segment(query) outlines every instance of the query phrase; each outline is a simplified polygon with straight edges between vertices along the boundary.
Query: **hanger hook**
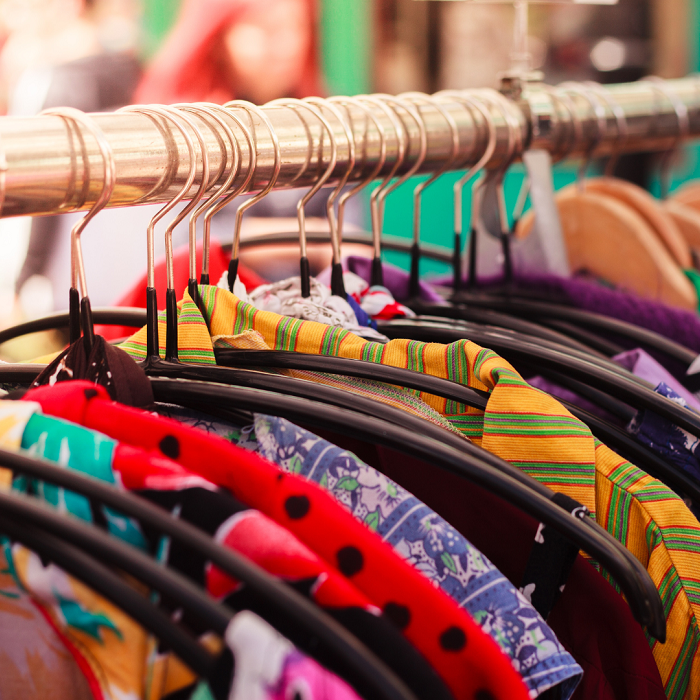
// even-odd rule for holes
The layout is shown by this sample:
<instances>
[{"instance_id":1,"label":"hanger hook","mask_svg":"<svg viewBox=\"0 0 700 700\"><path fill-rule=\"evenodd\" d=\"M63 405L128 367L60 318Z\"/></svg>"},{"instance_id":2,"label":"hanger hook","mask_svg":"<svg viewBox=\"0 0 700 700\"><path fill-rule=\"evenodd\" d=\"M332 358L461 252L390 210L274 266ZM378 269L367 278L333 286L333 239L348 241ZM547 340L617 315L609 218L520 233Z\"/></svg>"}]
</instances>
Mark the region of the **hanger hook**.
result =
<instances>
[{"instance_id":1,"label":"hanger hook","mask_svg":"<svg viewBox=\"0 0 700 700\"><path fill-rule=\"evenodd\" d=\"M384 207L387 196L394 191L416 173L424 163L427 152L427 131L424 120L416 106L411 100L401 96L395 97L384 94L378 94L374 96L388 104L397 115L400 122L401 118L396 111L397 106L404 110L417 125L419 132L419 150L416 160L408 170L390 186L382 188L378 196L380 211L380 220L383 221ZM414 270L417 266L419 253L415 238L415 228L416 216L420 218L420 196L416 197L414 190L414 240L411 251L411 280L414 280ZM406 149L403 157L407 154L410 143L410 134L405 127L402 131L405 137ZM417 187L422 191L422 183Z\"/></svg>"},{"instance_id":2,"label":"hanger hook","mask_svg":"<svg viewBox=\"0 0 700 700\"><path fill-rule=\"evenodd\" d=\"M319 120L329 137L331 149L329 164L323 173L297 204L297 210L299 226L301 256L300 265L301 289L302 297L306 298L310 297L310 274L307 253L307 245L305 215L305 207L308 202L321 188L330 177L336 165L337 157L337 143L331 126L319 110L313 105L295 98L281 98L270 102L265 106L272 106L289 107L295 110L304 108Z\"/></svg>"},{"instance_id":3,"label":"hanger hook","mask_svg":"<svg viewBox=\"0 0 700 700\"><path fill-rule=\"evenodd\" d=\"M169 113L173 115L175 119L181 119L192 129L199 144L202 166L201 182L194 196L189 202L165 228L167 284L168 290L174 292L174 254L172 242L172 237L175 227L189 215L198 205L209 188L209 162L207 146L201 131L193 119L185 111L193 111L188 107L172 106L162 107ZM190 155L190 173L194 179L196 175L197 155L194 143L188 133L186 139ZM193 248L196 244L196 238L193 242L190 232L190 254L194 253ZM187 133L184 129L183 134Z\"/></svg>"},{"instance_id":4,"label":"hanger hook","mask_svg":"<svg viewBox=\"0 0 700 700\"><path fill-rule=\"evenodd\" d=\"M383 192L389 187L390 183L405 160L407 146L406 131L396 112L376 96L372 95L365 95L357 98L362 101L378 107L388 118L396 136L397 142L397 154L395 163L380 184L370 195L370 206L374 255L371 280L373 285L383 286L383 273L381 265L381 241L384 213L384 199Z\"/></svg>"},{"instance_id":5,"label":"hanger hook","mask_svg":"<svg viewBox=\"0 0 700 700\"><path fill-rule=\"evenodd\" d=\"M210 109L221 112L234 121L242 131L248 147L248 167L245 179L239 186L226 195L228 189L240 172L242 165L240 146L231 129L227 125L226 134L230 131L233 138L233 145L234 161L229 176L216 195L200 206L194 214L196 219L204 209L203 234L203 244L202 271L199 284L206 285L210 284L209 272L210 258L211 223L213 216L225 207L238 196L247 189L255 173L257 161L255 140L249 129L234 112L219 105L207 104ZM223 193L223 198L219 199L219 193ZM217 200L211 205L211 199Z\"/></svg>"},{"instance_id":6,"label":"hanger hook","mask_svg":"<svg viewBox=\"0 0 700 700\"><path fill-rule=\"evenodd\" d=\"M60 117L69 124L82 125L95 139L102 157L103 173L103 189L91 209L71 228L71 276L70 315L70 335L71 343L76 341L80 336L80 317L78 309L79 303L86 346L86 354L89 355L94 343L94 332L81 244L81 235L87 225L108 203L113 193L116 182L116 170L113 151L104 133L90 117L81 111L70 107L45 110L40 114ZM5 188L5 173L7 169L3 152L3 178L2 195L4 204ZM87 171L86 176L89 181L89 158L84 164ZM73 138L69 128L69 138Z\"/></svg>"},{"instance_id":7,"label":"hanger hook","mask_svg":"<svg viewBox=\"0 0 700 700\"><path fill-rule=\"evenodd\" d=\"M572 81L568 81L558 86L558 89L579 95L587 101L595 118L596 126L596 132L587 149L577 173L577 186L580 192L585 189L585 177L593 157L593 154L603 138L607 124L605 109L597 94L588 87Z\"/></svg>"},{"instance_id":8,"label":"hanger hook","mask_svg":"<svg viewBox=\"0 0 700 700\"><path fill-rule=\"evenodd\" d=\"M611 109L616 121L617 137L613 150L605 169L605 176L609 177L613 176L615 167L619 159L621 152L629 137L629 128L624 111L620 105L602 85L593 81L586 81L582 84L589 88L604 101L607 107Z\"/></svg>"},{"instance_id":9,"label":"hanger hook","mask_svg":"<svg viewBox=\"0 0 700 700\"><path fill-rule=\"evenodd\" d=\"M352 97L332 97L328 100L344 105L349 114L348 104L359 108L376 127L379 138L379 157L377 163L372 171L367 177L352 188L341 195L338 201L338 237L339 247L342 243L342 238L344 219L344 211L347 201L369 185L378 175L386 163L386 133L380 121L372 111L359 99ZM383 286L383 274L381 264L381 251L375 248L372 266L371 284ZM363 143L366 157L368 138L368 129L366 129Z\"/></svg>"},{"instance_id":10,"label":"hanger hook","mask_svg":"<svg viewBox=\"0 0 700 700\"><path fill-rule=\"evenodd\" d=\"M212 199L217 199L219 193L226 191L237 174L240 166L240 150L232 130L227 122L217 111L225 112L220 106L203 103L179 104L172 105L181 111L189 112L198 116L206 122L205 115L215 122L228 138L232 153L233 163L229 170L229 174L223 185L213 194L206 198L202 197L199 203L195 199L190 207L197 206L191 212L189 223L189 277L188 288L191 298L199 305L197 281L196 246L196 234L197 220L210 204ZM222 156L221 173L226 172L228 164L228 149L216 130L213 130L219 139L220 149ZM208 190L212 189L218 180L218 173Z\"/></svg>"},{"instance_id":11,"label":"hanger hook","mask_svg":"<svg viewBox=\"0 0 700 700\"><path fill-rule=\"evenodd\" d=\"M250 102L243 100L231 100L223 106L228 109L235 107L242 108L247 112L253 134L255 147L251 152L251 165L246 183L250 183L257 169L257 140L252 114L256 115L264 123L268 130L272 141L274 157L273 172L267 185L256 195L242 203L237 209L234 228L234 236L231 260L229 264L228 279L229 290L232 292L237 277L242 219L245 212L266 196L274 187L281 171L281 147L275 130L267 114L259 107Z\"/></svg>"},{"instance_id":12,"label":"hanger hook","mask_svg":"<svg viewBox=\"0 0 700 700\"><path fill-rule=\"evenodd\" d=\"M475 183L472 198L472 233L469 244L469 270L468 283L471 288L476 284L477 236L479 223L481 219L482 192L489 179L496 182L496 191L500 237L504 258L505 276L507 281L512 278L512 266L510 252L510 230L505 202L504 181L506 172L522 149L523 142L520 124L517 118L510 111L511 102L496 91L490 90L483 95L492 104L498 108L504 119L508 132L508 139L507 150L502 164L488 173L486 177ZM526 179L521 187L516 206L516 212L520 207L521 201L523 206L528 189Z\"/></svg>"},{"instance_id":13,"label":"hanger hook","mask_svg":"<svg viewBox=\"0 0 700 700\"><path fill-rule=\"evenodd\" d=\"M559 90L555 86L545 85L545 89L551 97L553 102L557 105L563 105L568 113L572 127L572 135L567 141L566 146L561 154L557 154L556 160L553 160L553 164L559 163L568 158L577 143L582 143L584 136L583 123L577 112L575 103L572 97L568 94ZM557 113L557 122L559 120Z\"/></svg>"},{"instance_id":14,"label":"hanger hook","mask_svg":"<svg viewBox=\"0 0 700 700\"><path fill-rule=\"evenodd\" d=\"M414 103L430 106L434 106L447 123L451 137L451 146L450 157L427 179L418 184L413 193L414 206L413 219L413 242L411 250L411 268L409 286L409 294L411 298L417 298L419 294L420 238L421 210L422 195L424 191L452 167L459 157L460 147L459 128L454 118L450 113L438 100L419 92L408 92L398 96L403 99L408 99ZM427 147L427 128L426 130L426 149ZM421 114L421 121L425 124Z\"/></svg>"},{"instance_id":15,"label":"hanger hook","mask_svg":"<svg viewBox=\"0 0 700 700\"><path fill-rule=\"evenodd\" d=\"M453 288L455 292L461 288L462 272L463 202L463 190L467 183L489 163L495 151L497 144L498 131L490 110L483 102L493 105L493 102L486 97L477 97L473 95L464 95L457 91L446 90L436 94L444 95L461 102L470 108L474 107L483 116L488 132L488 139L486 147L478 161L453 185L454 201L454 227L455 241L453 259ZM476 237L476 227L472 225L471 236ZM472 209L474 209L474 201L472 201Z\"/></svg>"},{"instance_id":16,"label":"hanger hook","mask_svg":"<svg viewBox=\"0 0 700 700\"><path fill-rule=\"evenodd\" d=\"M675 143L663 157L661 171L661 200L668 199L670 188L671 166L673 157L678 148L690 133L690 125L688 108L678 95L669 85L666 81L656 76L649 76L641 81L647 83L659 93L667 98L673 107L677 120L677 138Z\"/></svg>"},{"instance_id":17,"label":"hanger hook","mask_svg":"<svg viewBox=\"0 0 700 700\"><path fill-rule=\"evenodd\" d=\"M334 295L346 298L342 270L339 225L334 209L335 203L349 179L355 167L356 161L356 147L354 134L352 129L337 106L332 101L317 97L307 97L302 101L318 106L321 110L325 107L331 111L341 124L346 137L348 148L348 167L329 197L326 206L330 228L333 257L331 283L331 290Z\"/></svg>"},{"instance_id":18,"label":"hanger hook","mask_svg":"<svg viewBox=\"0 0 700 700\"><path fill-rule=\"evenodd\" d=\"M160 360L159 343L157 296L155 286L155 225L187 195L195 179L197 167L197 160L193 142L182 122L186 120L184 115L175 113L162 105L134 105L121 108L118 112L131 112L143 114L152 118L160 118L175 126L182 135L188 151L189 167L188 176L183 186L170 201L152 217L147 227L147 249L148 255L147 278L147 354L146 365ZM166 307L166 355L168 359L174 358L177 348L177 310L176 301L174 310ZM168 154L172 163L180 157L177 145L168 145ZM169 291L174 285L170 276L172 272L172 261L170 261L168 287ZM166 303L172 296L171 294L166 296ZM168 262L166 255L166 267Z\"/></svg>"}]
</instances>

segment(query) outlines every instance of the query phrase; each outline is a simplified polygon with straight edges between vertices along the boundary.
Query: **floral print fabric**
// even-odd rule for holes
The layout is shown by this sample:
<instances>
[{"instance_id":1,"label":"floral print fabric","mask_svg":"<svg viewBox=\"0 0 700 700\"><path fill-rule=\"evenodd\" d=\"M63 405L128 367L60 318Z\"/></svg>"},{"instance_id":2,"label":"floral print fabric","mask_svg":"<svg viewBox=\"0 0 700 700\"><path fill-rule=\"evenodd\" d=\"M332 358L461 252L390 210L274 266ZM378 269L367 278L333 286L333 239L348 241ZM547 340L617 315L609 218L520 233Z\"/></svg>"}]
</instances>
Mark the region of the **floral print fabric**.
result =
<instances>
[{"instance_id":1,"label":"floral print fabric","mask_svg":"<svg viewBox=\"0 0 700 700\"><path fill-rule=\"evenodd\" d=\"M561 697L566 700L574 692L583 671L560 644L552 631L532 606L500 572L454 528L414 496L354 455L283 419L257 414L253 425L240 429L187 409L161 405L159 412L192 426L212 432L256 453L290 472L304 476L323 487L418 570L467 610L473 619L499 644L523 679L533 699L552 686L561 685Z\"/></svg>"}]
</instances>

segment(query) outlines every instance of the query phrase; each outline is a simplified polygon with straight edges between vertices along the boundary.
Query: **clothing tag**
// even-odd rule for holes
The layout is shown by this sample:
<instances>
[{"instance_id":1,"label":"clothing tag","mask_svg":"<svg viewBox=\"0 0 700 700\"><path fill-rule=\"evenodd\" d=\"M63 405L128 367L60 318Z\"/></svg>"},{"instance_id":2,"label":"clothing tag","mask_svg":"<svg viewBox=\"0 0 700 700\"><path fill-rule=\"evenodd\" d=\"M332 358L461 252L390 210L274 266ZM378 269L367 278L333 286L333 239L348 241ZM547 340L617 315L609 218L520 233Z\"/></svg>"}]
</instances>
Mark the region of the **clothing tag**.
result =
<instances>
[{"instance_id":1,"label":"clothing tag","mask_svg":"<svg viewBox=\"0 0 700 700\"><path fill-rule=\"evenodd\" d=\"M531 274L546 273L566 277L570 276L568 257L556 203L553 183L551 158L548 152L540 149L530 149L523 154L523 161L526 168L530 189L530 196L535 213L535 221L532 232L523 240L511 238L511 251L514 268L519 274ZM481 196L481 220L478 227L480 235L477 251L477 266L480 276L491 276L499 273L502 268L503 256L500 244L501 226L499 213L497 175L489 173L482 187ZM491 236L482 236L485 231Z\"/></svg>"},{"instance_id":2,"label":"clothing tag","mask_svg":"<svg viewBox=\"0 0 700 700\"><path fill-rule=\"evenodd\" d=\"M694 397L700 401L700 355L698 355L689 366L686 375L687 378L684 383L685 387L692 392Z\"/></svg>"},{"instance_id":3,"label":"clothing tag","mask_svg":"<svg viewBox=\"0 0 700 700\"><path fill-rule=\"evenodd\" d=\"M480 218L476 225L478 238L477 245L477 272L479 278L496 276L502 273L504 260L503 249L500 241L501 227L498 209L498 191L495 173L487 173L486 178L481 187L481 193Z\"/></svg>"},{"instance_id":4,"label":"clothing tag","mask_svg":"<svg viewBox=\"0 0 700 700\"><path fill-rule=\"evenodd\" d=\"M526 240L533 239L528 247L519 245L513 248L519 270L552 274L564 277L570 277L570 271L567 252L555 199L551 157L548 152L540 149L532 149L524 152L523 158L530 184L530 196L535 214L535 220L533 230Z\"/></svg>"},{"instance_id":5,"label":"clothing tag","mask_svg":"<svg viewBox=\"0 0 700 700\"><path fill-rule=\"evenodd\" d=\"M693 361L688 368L686 375L688 376L696 374L700 372L700 355L698 355Z\"/></svg>"}]
</instances>

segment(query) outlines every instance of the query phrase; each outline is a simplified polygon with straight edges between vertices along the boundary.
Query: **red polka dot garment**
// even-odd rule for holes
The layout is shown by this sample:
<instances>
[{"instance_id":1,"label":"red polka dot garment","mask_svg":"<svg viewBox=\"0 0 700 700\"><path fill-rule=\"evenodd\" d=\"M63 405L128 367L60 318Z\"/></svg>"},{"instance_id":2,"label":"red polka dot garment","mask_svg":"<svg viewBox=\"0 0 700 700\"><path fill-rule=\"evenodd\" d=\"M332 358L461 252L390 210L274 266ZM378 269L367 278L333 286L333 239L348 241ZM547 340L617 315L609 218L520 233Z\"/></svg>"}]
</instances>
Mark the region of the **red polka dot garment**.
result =
<instances>
[{"instance_id":1,"label":"red polka dot garment","mask_svg":"<svg viewBox=\"0 0 700 700\"><path fill-rule=\"evenodd\" d=\"M242 502L261 511L289 530L328 563L336 568L392 619L402 622L404 635L430 662L458 699L470 700L524 700L529 697L526 687L501 650L451 598L434 587L370 530L358 522L329 495L314 484L292 474L282 473L277 466L224 440L165 418L112 402L103 388L77 380L31 390L24 397L39 403L47 414L58 416L101 432L119 441L149 449L154 449L214 483L227 488Z\"/></svg>"}]
</instances>

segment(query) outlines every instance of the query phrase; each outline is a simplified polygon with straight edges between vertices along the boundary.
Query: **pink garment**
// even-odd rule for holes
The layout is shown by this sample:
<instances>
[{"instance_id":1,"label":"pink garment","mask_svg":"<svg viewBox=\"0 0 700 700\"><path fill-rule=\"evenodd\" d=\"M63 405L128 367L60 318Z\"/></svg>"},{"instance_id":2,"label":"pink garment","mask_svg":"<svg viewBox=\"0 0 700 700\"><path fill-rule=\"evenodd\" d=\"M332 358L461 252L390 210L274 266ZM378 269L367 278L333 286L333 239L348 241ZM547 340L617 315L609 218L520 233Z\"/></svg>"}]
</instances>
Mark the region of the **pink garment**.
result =
<instances>
[{"instance_id":1,"label":"pink garment","mask_svg":"<svg viewBox=\"0 0 700 700\"><path fill-rule=\"evenodd\" d=\"M357 696L347 684L336 676L327 671L314 661L298 652L293 652L286 657L280 678L277 684L268 696L269 700L287 700L298 697L307 700L358 700Z\"/></svg>"},{"instance_id":2,"label":"pink garment","mask_svg":"<svg viewBox=\"0 0 700 700\"><path fill-rule=\"evenodd\" d=\"M252 612L243 610L234 616L225 634L226 642L235 657L235 670L229 700L291 700L295 698L306 700L361 700L348 684L299 651L284 637L266 622Z\"/></svg>"}]
</instances>

